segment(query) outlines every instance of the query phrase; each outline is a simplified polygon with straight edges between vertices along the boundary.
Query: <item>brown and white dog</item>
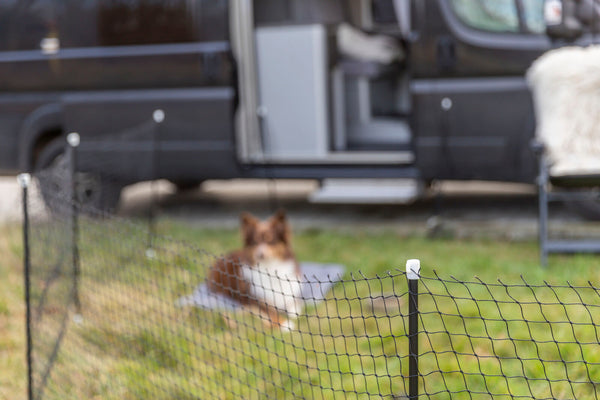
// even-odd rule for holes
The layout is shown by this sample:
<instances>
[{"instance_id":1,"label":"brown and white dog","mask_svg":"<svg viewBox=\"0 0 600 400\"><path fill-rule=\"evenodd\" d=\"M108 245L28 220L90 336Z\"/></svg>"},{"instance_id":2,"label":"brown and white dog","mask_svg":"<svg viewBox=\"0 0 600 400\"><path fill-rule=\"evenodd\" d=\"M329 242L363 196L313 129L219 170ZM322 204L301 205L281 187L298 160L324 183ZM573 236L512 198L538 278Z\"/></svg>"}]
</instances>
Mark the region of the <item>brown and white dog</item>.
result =
<instances>
[{"instance_id":1,"label":"brown and white dog","mask_svg":"<svg viewBox=\"0 0 600 400\"><path fill-rule=\"evenodd\" d=\"M208 286L210 290L230 297L245 305L258 308L265 322L269 325L279 327L286 332L294 328L294 322L289 319L298 316L301 310L301 288L299 266L292 251L290 230L284 211L279 211L266 221L261 221L247 213L241 215L241 230L243 241L243 248L229 254L224 258L217 261L212 267L209 275Z\"/></svg>"}]
</instances>

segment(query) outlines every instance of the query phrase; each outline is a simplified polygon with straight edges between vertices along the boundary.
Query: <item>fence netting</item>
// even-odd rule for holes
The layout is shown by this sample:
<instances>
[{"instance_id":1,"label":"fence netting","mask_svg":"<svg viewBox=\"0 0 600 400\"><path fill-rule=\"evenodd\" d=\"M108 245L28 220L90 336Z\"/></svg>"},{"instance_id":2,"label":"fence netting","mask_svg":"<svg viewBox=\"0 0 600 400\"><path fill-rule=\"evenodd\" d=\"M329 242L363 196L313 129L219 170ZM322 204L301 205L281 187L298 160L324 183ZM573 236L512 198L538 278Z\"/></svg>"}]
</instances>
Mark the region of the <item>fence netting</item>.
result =
<instances>
[{"instance_id":1,"label":"fence netting","mask_svg":"<svg viewBox=\"0 0 600 400\"><path fill-rule=\"evenodd\" d=\"M203 243L189 244L156 234L149 239L147 222L123 219L81 203L69 172L60 173L39 171L28 190L29 274L32 390L34 399L277 399L287 398L328 399L409 398L411 379L409 358L418 356L417 377L419 397L433 399L521 399L597 399L600 381L600 289L591 283L583 286L501 282L464 281L437 276L428 265L418 282L418 294L408 289L406 272L397 270L370 278L358 272L324 278L301 277L311 290L302 293L302 308L291 330L271 326L257 307L240 307L209 290L201 290L211 267L224 257L205 251ZM411 334L409 304L418 298L416 335ZM419 339L419 354L409 354L409 341ZM268 288L285 296L284 290L271 283ZM267 276L266 283L282 277Z\"/></svg>"},{"instance_id":2,"label":"fence netting","mask_svg":"<svg viewBox=\"0 0 600 400\"><path fill-rule=\"evenodd\" d=\"M600 381L600 358L598 354L600 313L599 288L591 284L584 286L542 284L533 286L524 279L520 282L508 284L501 281L487 283L476 279L467 282L454 279L446 279L434 275L420 279L419 329L420 341L419 369L422 391L428 398L458 398L597 399Z\"/></svg>"},{"instance_id":3,"label":"fence netting","mask_svg":"<svg viewBox=\"0 0 600 400\"><path fill-rule=\"evenodd\" d=\"M236 308L222 297L208 292L209 304L202 307L189 300L206 279L209 268L222 257L203 251L201 242L191 245L156 235L149 244L147 222L123 220L87 207L73 221L71 201L64 195L37 197L33 186L30 201L31 306L32 356L34 399L95 398L109 399L308 398L380 398L406 392L407 367L403 365L408 356L398 352L407 342L400 304L407 295L402 273L379 278L354 277L343 280L326 293L310 293L292 331L269 326L256 309ZM337 275L313 285L313 289L339 280ZM393 284L383 296L384 283Z\"/></svg>"}]
</instances>

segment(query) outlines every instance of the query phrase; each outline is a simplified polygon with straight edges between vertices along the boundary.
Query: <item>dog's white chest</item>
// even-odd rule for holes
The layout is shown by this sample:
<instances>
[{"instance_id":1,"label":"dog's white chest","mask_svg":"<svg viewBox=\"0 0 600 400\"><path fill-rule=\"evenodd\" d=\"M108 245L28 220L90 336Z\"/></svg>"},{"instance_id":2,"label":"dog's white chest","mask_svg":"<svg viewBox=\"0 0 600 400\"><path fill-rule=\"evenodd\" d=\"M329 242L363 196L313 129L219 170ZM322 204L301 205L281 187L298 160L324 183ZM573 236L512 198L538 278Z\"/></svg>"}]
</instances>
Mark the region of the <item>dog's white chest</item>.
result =
<instances>
[{"instance_id":1,"label":"dog's white chest","mask_svg":"<svg viewBox=\"0 0 600 400\"><path fill-rule=\"evenodd\" d=\"M262 262L253 267L246 266L242 267L243 279L251 283L251 293L257 299L277 308L281 311L290 314L299 314L299 304L301 293L301 284L299 278L296 273L296 264L292 261L282 261L276 260L274 261Z\"/></svg>"}]
</instances>

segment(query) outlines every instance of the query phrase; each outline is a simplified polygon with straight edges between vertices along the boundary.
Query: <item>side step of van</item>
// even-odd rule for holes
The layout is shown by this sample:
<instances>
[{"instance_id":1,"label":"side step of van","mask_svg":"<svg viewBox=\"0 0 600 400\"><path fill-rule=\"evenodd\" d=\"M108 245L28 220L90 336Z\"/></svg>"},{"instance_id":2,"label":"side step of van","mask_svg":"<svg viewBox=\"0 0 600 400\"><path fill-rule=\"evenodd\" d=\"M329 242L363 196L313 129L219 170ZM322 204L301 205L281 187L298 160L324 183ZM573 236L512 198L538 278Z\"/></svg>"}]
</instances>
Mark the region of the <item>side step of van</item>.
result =
<instances>
[{"instance_id":1,"label":"side step of van","mask_svg":"<svg viewBox=\"0 0 600 400\"><path fill-rule=\"evenodd\" d=\"M327 203L364 204L410 204L419 198L422 194L423 190L423 186L421 182L415 179L324 179L322 186L309 197L310 202L323 204Z\"/></svg>"}]
</instances>

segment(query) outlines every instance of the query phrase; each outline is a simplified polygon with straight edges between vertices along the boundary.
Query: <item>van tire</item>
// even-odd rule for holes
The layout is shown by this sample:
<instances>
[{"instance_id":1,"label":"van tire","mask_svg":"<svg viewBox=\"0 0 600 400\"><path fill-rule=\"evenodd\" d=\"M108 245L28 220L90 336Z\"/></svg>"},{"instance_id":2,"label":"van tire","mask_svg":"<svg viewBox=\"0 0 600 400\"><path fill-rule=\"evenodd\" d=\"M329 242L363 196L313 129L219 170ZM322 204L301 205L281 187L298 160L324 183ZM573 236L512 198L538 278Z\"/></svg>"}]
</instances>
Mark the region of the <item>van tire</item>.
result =
<instances>
[{"instance_id":1,"label":"van tire","mask_svg":"<svg viewBox=\"0 0 600 400\"><path fill-rule=\"evenodd\" d=\"M49 142L41 151L35 163L34 171L38 178L42 196L47 207L51 210L55 211L65 204L66 196L70 196L71 189L70 172L70 167L68 159L65 155L66 141L63 137L59 137ZM114 212L118 204L123 185L117 182L99 174L78 172L77 177L77 197L82 210L87 213L92 214L96 211L107 212Z\"/></svg>"},{"instance_id":2,"label":"van tire","mask_svg":"<svg viewBox=\"0 0 600 400\"><path fill-rule=\"evenodd\" d=\"M198 188L200 186L201 182L197 181L189 181L181 180L183 181L175 180L170 182L176 187L176 188L178 192L183 193L189 192L194 190Z\"/></svg>"}]
</instances>

